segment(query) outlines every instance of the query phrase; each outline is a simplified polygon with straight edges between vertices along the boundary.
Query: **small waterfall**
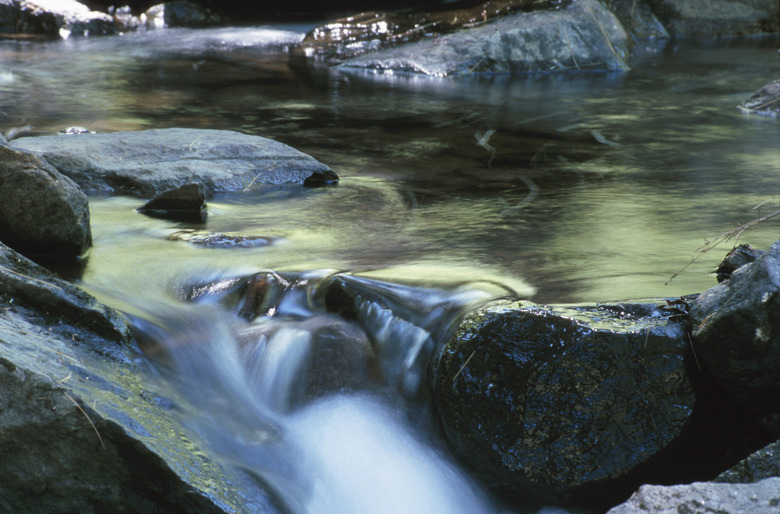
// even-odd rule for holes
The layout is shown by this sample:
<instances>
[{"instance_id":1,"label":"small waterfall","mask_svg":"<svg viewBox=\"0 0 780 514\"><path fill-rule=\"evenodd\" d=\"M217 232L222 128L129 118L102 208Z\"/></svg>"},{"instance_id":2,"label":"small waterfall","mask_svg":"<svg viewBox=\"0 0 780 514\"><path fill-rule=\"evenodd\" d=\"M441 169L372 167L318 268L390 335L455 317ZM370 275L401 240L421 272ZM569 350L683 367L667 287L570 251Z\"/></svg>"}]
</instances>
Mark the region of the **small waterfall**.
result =
<instances>
[{"instance_id":1,"label":"small waterfall","mask_svg":"<svg viewBox=\"0 0 780 514\"><path fill-rule=\"evenodd\" d=\"M351 312L344 316L328 312L326 294L334 281L260 273L243 280L229 279L191 288L181 296L191 301L133 317L140 346L159 373L174 385L188 405L191 424L217 457L243 472L274 495L282 511L297 513L390 513L407 512L476 513L493 511L488 498L447 456L423 421L415 424L407 399L418 397L424 387L427 364L442 334L463 305L485 295L461 295L394 286L349 277L346 289L359 292L341 307Z\"/></svg>"}]
</instances>

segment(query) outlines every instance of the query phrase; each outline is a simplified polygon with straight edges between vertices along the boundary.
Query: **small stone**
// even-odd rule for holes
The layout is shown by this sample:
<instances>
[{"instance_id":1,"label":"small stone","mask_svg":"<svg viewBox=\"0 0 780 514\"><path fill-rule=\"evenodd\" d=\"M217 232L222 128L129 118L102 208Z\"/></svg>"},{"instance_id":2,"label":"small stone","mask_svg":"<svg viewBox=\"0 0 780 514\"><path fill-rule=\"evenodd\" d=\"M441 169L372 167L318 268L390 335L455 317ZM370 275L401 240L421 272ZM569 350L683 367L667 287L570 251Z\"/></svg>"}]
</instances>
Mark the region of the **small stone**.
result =
<instances>
[{"instance_id":1,"label":"small stone","mask_svg":"<svg viewBox=\"0 0 780 514\"><path fill-rule=\"evenodd\" d=\"M138 212L151 216L180 221L203 222L207 215L205 199L205 189L202 184L190 183L161 193L138 209Z\"/></svg>"}]
</instances>

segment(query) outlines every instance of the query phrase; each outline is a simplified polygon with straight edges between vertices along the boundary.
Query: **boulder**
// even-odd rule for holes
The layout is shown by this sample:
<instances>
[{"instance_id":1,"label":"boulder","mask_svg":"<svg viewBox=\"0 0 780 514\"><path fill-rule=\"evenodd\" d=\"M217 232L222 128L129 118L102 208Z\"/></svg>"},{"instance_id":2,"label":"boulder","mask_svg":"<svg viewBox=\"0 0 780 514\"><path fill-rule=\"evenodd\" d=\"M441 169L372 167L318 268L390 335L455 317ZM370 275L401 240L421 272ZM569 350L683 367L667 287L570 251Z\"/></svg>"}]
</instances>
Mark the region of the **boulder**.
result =
<instances>
[{"instance_id":1,"label":"boulder","mask_svg":"<svg viewBox=\"0 0 780 514\"><path fill-rule=\"evenodd\" d=\"M0 33L16 35L39 35L47 37L67 39L70 35L79 36L117 34L118 30L111 16L106 14L92 11L86 6L74 0L1 0L0 5Z\"/></svg>"},{"instance_id":2,"label":"boulder","mask_svg":"<svg viewBox=\"0 0 780 514\"><path fill-rule=\"evenodd\" d=\"M741 244L732 249L718 266L715 273L718 283L728 279L735 270L753 261L765 253L765 251L752 248L749 244Z\"/></svg>"},{"instance_id":3,"label":"boulder","mask_svg":"<svg viewBox=\"0 0 780 514\"><path fill-rule=\"evenodd\" d=\"M662 304L625 303L594 306L548 307L525 302L505 302L487 306L468 315L441 350L433 372L434 402L450 449L485 482L516 499L522 505L555 503L605 508L625 499L637 486L648 481L669 480L680 456L667 463L662 455L681 437L692 415L695 395L684 365L685 332Z\"/></svg>"},{"instance_id":4,"label":"boulder","mask_svg":"<svg viewBox=\"0 0 780 514\"><path fill-rule=\"evenodd\" d=\"M737 106L744 112L764 115L777 118L780 117L780 80L776 80L771 82L756 92L749 98Z\"/></svg>"},{"instance_id":5,"label":"boulder","mask_svg":"<svg viewBox=\"0 0 780 514\"><path fill-rule=\"evenodd\" d=\"M692 343L704 370L722 384L732 395L751 403L761 404L773 411L780 412L780 319L780 240L764 254L733 272L729 278L701 294L692 302L690 313L692 327Z\"/></svg>"},{"instance_id":6,"label":"boulder","mask_svg":"<svg viewBox=\"0 0 780 514\"><path fill-rule=\"evenodd\" d=\"M205 197L205 189L203 185L198 183L190 183L161 193L157 195L138 209L139 212L152 216L181 221L201 222L205 221L207 215Z\"/></svg>"},{"instance_id":7,"label":"boulder","mask_svg":"<svg viewBox=\"0 0 780 514\"><path fill-rule=\"evenodd\" d=\"M40 157L29 153L14 150L6 146L0 146L0 196L3 200L0 204L0 241L29 256L51 259L74 259L80 257L91 244L91 236L89 208L86 196L72 180L61 174Z\"/></svg>"},{"instance_id":8,"label":"boulder","mask_svg":"<svg viewBox=\"0 0 780 514\"><path fill-rule=\"evenodd\" d=\"M654 13L645 0L603 0L605 5L614 13L623 25L625 29L635 41L644 39L655 38L668 38L669 34L664 26Z\"/></svg>"},{"instance_id":9,"label":"boulder","mask_svg":"<svg viewBox=\"0 0 780 514\"><path fill-rule=\"evenodd\" d=\"M0 510L10 512L186 512L211 513L269 509L261 493L253 502L235 492L237 479L208 457L194 434L189 433L142 369L130 344L131 332L126 320L90 296L0 244L0 475Z\"/></svg>"},{"instance_id":10,"label":"boulder","mask_svg":"<svg viewBox=\"0 0 780 514\"><path fill-rule=\"evenodd\" d=\"M734 483L751 483L772 477L780 477L780 441L776 441L753 453L741 461L731 468L725 471L716 477L715 482Z\"/></svg>"},{"instance_id":11,"label":"boulder","mask_svg":"<svg viewBox=\"0 0 780 514\"><path fill-rule=\"evenodd\" d=\"M780 11L775 0L645 0L673 37L723 37L780 32Z\"/></svg>"},{"instance_id":12,"label":"boulder","mask_svg":"<svg viewBox=\"0 0 780 514\"><path fill-rule=\"evenodd\" d=\"M62 173L70 177L87 192L106 192L151 197L164 191L194 182L202 183L207 193L248 190L255 184L280 184L285 183L304 184L308 179L325 177L338 182L338 176L326 166L309 156L281 143L265 138L231 131L198 129L156 129L146 131L30 137L15 139L10 144L12 148L38 153Z\"/></svg>"},{"instance_id":13,"label":"boulder","mask_svg":"<svg viewBox=\"0 0 780 514\"><path fill-rule=\"evenodd\" d=\"M209 9L190 1L184 0L175 0L170 2L166 2L161 5L163 12L162 16L164 21L164 25L168 27L202 27L216 25L222 20Z\"/></svg>"},{"instance_id":14,"label":"boulder","mask_svg":"<svg viewBox=\"0 0 780 514\"><path fill-rule=\"evenodd\" d=\"M636 514L643 513L664 514L699 513L739 514L743 513L760 514L777 514L780 503L780 477L774 477L750 484L732 484L698 483L670 486L644 485L626 502L609 510L607 514Z\"/></svg>"},{"instance_id":15,"label":"boulder","mask_svg":"<svg viewBox=\"0 0 780 514\"><path fill-rule=\"evenodd\" d=\"M416 42L382 49L343 60L339 68L401 71L441 76L481 73L529 73L571 70L596 71L627 70L628 64L630 39L619 20L597 0L580 0L558 10L547 10L514 13L450 33L422 39ZM303 53L310 53L303 42Z\"/></svg>"}]
</instances>

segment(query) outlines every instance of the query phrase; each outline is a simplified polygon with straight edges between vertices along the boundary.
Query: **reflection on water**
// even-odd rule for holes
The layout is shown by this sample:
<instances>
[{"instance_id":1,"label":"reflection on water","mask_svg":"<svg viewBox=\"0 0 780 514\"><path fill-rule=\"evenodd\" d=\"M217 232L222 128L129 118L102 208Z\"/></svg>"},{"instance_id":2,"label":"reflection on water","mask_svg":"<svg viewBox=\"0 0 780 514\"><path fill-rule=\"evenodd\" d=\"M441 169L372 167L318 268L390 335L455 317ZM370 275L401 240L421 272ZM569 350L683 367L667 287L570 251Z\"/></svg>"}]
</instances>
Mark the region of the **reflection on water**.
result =
<instances>
[{"instance_id":1,"label":"reflection on water","mask_svg":"<svg viewBox=\"0 0 780 514\"><path fill-rule=\"evenodd\" d=\"M737 39L706 45L660 41L640 44L632 71L616 74L435 78L322 70L301 77L286 66L286 50L310 27L288 26L273 28L175 30L51 43L0 42L0 130L29 125L34 134L49 134L74 124L100 131L184 127L238 130L283 141L330 165L343 179L337 187L257 186L249 193L210 197L207 224L195 227L136 214L142 198L90 198L94 242L81 283L114 305L131 312L141 304L181 308L177 292L183 281L266 271L344 272L391 282L453 290L467 283L496 295L508 292L539 302L576 302L676 296L700 291L715 284L710 273L727 248L708 253L667 286L670 277L688 263L702 242L758 216L752 207L780 193L780 126L776 120L742 114L735 105L778 75L778 37ZM331 512L344 483L381 481L388 475L408 478L383 490L358 488L346 499L358 513L378 497L393 512L404 510L396 491L414 491L414 505L449 505L439 493L466 478L409 434L384 400L335 397L289 415L270 414L265 407L285 405L292 378L278 362L306 357L292 341L307 340L309 332L279 330L279 353L257 354L257 369L266 370L251 388L232 369L242 363L228 329L203 343L220 344L221 364L185 355L174 362L216 366L214 388L223 388L222 405L263 403L241 420L232 409L217 421L282 431L308 464L323 471L305 483L288 482L307 494L286 491L284 466L263 477L287 499L295 510ZM206 248L171 236L194 230L264 237L272 243L248 248ZM245 431L221 440L230 430L219 428L211 438L215 451L244 467L256 450L273 461L274 445L238 444ZM752 228L742 239L764 249L780 235L776 221ZM176 321L177 334L158 333L159 340L182 338L191 313ZM482 500L477 492L463 500L464 509L478 508ZM271 397L246 395L261 383ZM358 447L377 457L367 466ZM427 482L407 474L409 469L430 476ZM375 476L378 462L388 465L386 474ZM207 330L222 331L220 317ZM166 325L159 316L147 329ZM393 441L389 455L379 441Z\"/></svg>"},{"instance_id":2,"label":"reflection on water","mask_svg":"<svg viewBox=\"0 0 780 514\"><path fill-rule=\"evenodd\" d=\"M30 124L34 133L52 133L72 124L103 131L175 126L235 129L282 140L329 164L344 178L340 187L326 191L267 191L253 197L214 198L207 230L256 232L280 237L283 243L248 259L265 266L361 268L439 263L442 275L454 261L477 278L484 272L527 283L538 301L587 301L677 295L699 291L714 283L708 274L723 252L712 252L667 286L668 278L688 262L701 242L757 215L751 208L779 191L778 126L775 120L741 114L735 104L778 74L778 37L731 40L706 46L662 41L644 44L629 73L522 77L468 77L444 80L413 76L326 72L303 78L286 67L286 51L309 27L287 26L276 28L177 30L53 43L2 43L0 58L0 107L4 128ZM171 252L167 262L180 259L178 252L197 253L181 244L160 244L154 232L168 230L159 222L120 239L137 253ZM103 251L101 227L112 237L126 221L100 218L116 202L93 199L93 216L98 233L91 268L97 268ZM776 223L746 233L743 239L764 248L778 236Z\"/></svg>"}]
</instances>

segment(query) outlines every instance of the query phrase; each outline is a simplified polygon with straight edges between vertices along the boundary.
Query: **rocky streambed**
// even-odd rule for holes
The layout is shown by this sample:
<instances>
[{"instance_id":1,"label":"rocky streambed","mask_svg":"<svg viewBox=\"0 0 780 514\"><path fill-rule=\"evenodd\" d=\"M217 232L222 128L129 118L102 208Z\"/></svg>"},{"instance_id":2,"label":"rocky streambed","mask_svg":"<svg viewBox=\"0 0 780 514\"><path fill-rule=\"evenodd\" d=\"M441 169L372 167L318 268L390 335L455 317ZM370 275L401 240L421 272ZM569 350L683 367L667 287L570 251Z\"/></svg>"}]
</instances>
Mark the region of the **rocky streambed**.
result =
<instances>
[{"instance_id":1,"label":"rocky streambed","mask_svg":"<svg viewBox=\"0 0 780 514\"><path fill-rule=\"evenodd\" d=\"M0 461L5 478L0 485L0 505L11 511L78 510L234 512L312 509L305 499L311 486L294 471L293 416L308 404L327 397L387 390L436 428L448 450L471 476L513 511L553 505L602 511L621 503L644 483L669 486L647 486L614 512L639 512L704 505L727 512L770 512L778 504L776 442L780 435L780 376L780 241L764 252L742 252L718 285L696 297L589 305L540 305L521 300L509 291L435 290L387 282L343 272L264 272L179 284L173 294L196 314L185 323L167 325L165 312L149 305L114 310L21 254L43 262L84 259L90 241L88 199L80 190L149 196L195 183L196 211L221 187L240 190L280 181L311 195L306 185L333 186L339 178L326 165L274 141L230 132L175 129L134 133L64 135L12 140L0 146L2 184L15 184L0 212L2 251L0 274ZM190 381L177 392L161 387L160 377L182 372L181 349L220 352L217 346L198 347L198 334L218 332L228 318L239 365L263 401L230 381L214 381L212 389L232 384L223 400L204 398ZM185 403L215 412L221 424L236 423L245 448L273 470L251 467L243 457L215 443L203 426L195 430ZM43 214L46 201L60 209L58 216L20 216L31 197ZM226 398L243 401L242 418L221 417ZM212 370L191 355L187 359L207 383ZM476 492L464 506L491 505ZM214 311L229 313L227 318L211 318Z\"/></svg>"}]
</instances>

